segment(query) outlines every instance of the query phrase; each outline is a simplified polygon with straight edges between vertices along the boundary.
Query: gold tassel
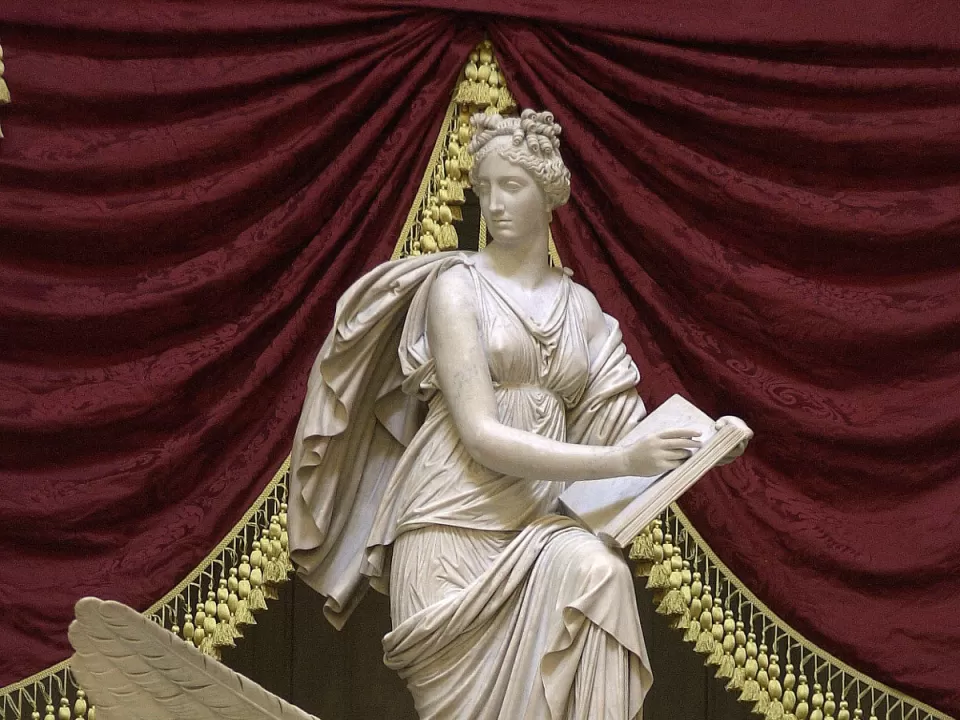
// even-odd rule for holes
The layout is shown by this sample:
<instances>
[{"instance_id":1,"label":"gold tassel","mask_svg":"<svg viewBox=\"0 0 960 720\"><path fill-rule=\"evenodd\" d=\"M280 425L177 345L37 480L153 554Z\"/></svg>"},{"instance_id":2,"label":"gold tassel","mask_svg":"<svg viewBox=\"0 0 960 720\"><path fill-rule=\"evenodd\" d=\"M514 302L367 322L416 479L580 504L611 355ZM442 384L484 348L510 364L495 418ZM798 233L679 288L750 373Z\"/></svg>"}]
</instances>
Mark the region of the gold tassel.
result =
<instances>
[{"instance_id":1,"label":"gold tassel","mask_svg":"<svg viewBox=\"0 0 960 720\"><path fill-rule=\"evenodd\" d=\"M261 587L257 586L252 589L248 603L250 610L255 611L261 611L267 609L265 598L265 595Z\"/></svg>"},{"instance_id":2,"label":"gold tassel","mask_svg":"<svg viewBox=\"0 0 960 720\"><path fill-rule=\"evenodd\" d=\"M701 631L694 648L696 652L704 654L711 654L717 645L712 635L709 631Z\"/></svg>"},{"instance_id":3,"label":"gold tassel","mask_svg":"<svg viewBox=\"0 0 960 720\"><path fill-rule=\"evenodd\" d=\"M691 585L691 601L688 614L689 618L689 627L683 637L684 642L696 643L700 635L699 617L702 611L702 607L701 596L703 588L700 573L694 573Z\"/></svg>"},{"instance_id":4,"label":"gold tassel","mask_svg":"<svg viewBox=\"0 0 960 720\"><path fill-rule=\"evenodd\" d=\"M752 710L752 712L756 714L765 715L770 705L770 698L763 690L761 685L759 696Z\"/></svg>"},{"instance_id":5,"label":"gold tassel","mask_svg":"<svg viewBox=\"0 0 960 720\"><path fill-rule=\"evenodd\" d=\"M670 572L661 562L653 565L650 571L647 582L646 587L653 590L662 589L668 589L670 586Z\"/></svg>"},{"instance_id":6,"label":"gold tassel","mask_svg":"<svg viewBox=\"0 0 960 720\"><path fill-rule=\"evenodd\" d=\"M235 639L242 636L236 630L234 626L228 621L222 621L217 624L212 637L212 642L214 646L219 648L224 647L236 647Z\"/></svg>"},{"instance_id":7,"label":"gold tassel","mask_svg":"<svg viewBox=\"0 0 960 720\"><path fill-rule=\"evenodd\" d=\"M461 181L459 184L461 188L461 193L463 187L468 185L469 181L468 174L473 165L473 156L468 152L466 147L461 147L461 148L457 156L458 163L461 170Z\"/></svg>"},{"instance_id":8,"label":"gold tassel","mask_svg":"<svg viewBox=\"0 0 960 720\"><path fill-rule=\"evenodd\" d=\"M285 579L280 566L277 562L277 556L274 552L274 548L268 533L268 529L262 529L261 534L260 547L264 557L263 574L264 582L265 586L271 586L281 583ZM265 588L265 595L268 593ZM274 525L271 521L271 527Z\"/></svg>"},{"instance_id":9,"label":"gold tassel","mask_svg":"<svg viewBox=\"0 0 960 720\"><path fill-rule=\"evenodd\" d=\"M744 667L738 666L734 668L732 677L725 687L727 691L744 690L746 679Z\"/></svg>"},{"instance_id":10,"label":"gold tassel","mask_svg":"<svg viewBox=\"0 0 960 720\"><path fill-rule=\"evenodd\" d=\"M734 671L726 687L727 690L742 690L745 682L744 666L747 659L746 646L747 638L744 629L744 625L742 621L736 621L734 636L735 646L733 654L733 658L735 666Z\"/></svg>"},{"instance_id":11,"label":"gold tassel","mask_svg":"<svg viewBox=\"0 0 960 720\"><path fill-rule=\"evenodd\" d=\"M739 698L740 702L754 702L760 699L761 694L761 690L758 682L754 679L747 677L744 683L743 690Z\"/></svg>"},{"instance_id":12,"label":"gold tassel","mask_svg":"<svg viewBox=\"0 0 960 720\"><path fill-rule=\"evenodd\" d=\"M465 202L465 198L462 183L455 181L448 182L448 190L450 197L451 210L455 220L462 221L462 214L457 206Z\"/></svg>"},{"instance_id":13,"label":"gold tassel","mask_svg":"<svg viewBox=\"0 0 960 720\"><path fill-rule=\"evenodd\" d=\"M644 531L634 539L629 555L629 560L640 561L654 561L653 541L648 531Z\"/></svg>"},{"instance_id":14,"label":"gold tassel","mask_svg":"<svg viewBox=\"0 0 960 720\"><path fill-rule=\"evenodd\" d=\"M78 688L77 695L77 699L74 705L74 715L78 720L82 720L86 717L88 710L88 706L86 698L86 694L84 690Z\"/></svg>"},{"instance_id":15,"label":"gold tassel","mask_svg":"<svg viewBox=\"0 0 960 720\"><path fill-rule=\"evenodd\" d=\"M256 621L248 606L247 601L243 600L238 601L237 609L232 617L234 624L238 626L243 625L255 625Z\"/></svg>"},{"instance_id":16,"label":"gold tassel","mask_svg":"<svg viewBox=\"0 0 960 720\"><path fill-rule=\"evenodd\" d=\"M713 666L720 666L725 656L723 650L722 645L716 642L714 637L714 647L710 654L706 659L705 664Z\"/></svg>"},{"instance_id":17,"label":"gold tassel","mask_svg":"<svg viewBox=\"0 0 960 720\"><path fill-rule=\"evenodd\" d=\"M836 710L836 704L834 701L834 695L831 691L826 693L825 701L823 706L824 720L835 720L834 713Z\"/></svg>"},{"instance_id":18,"label":"gold tassel","mask_svg":"<svg viewBox=\"0 0 960 720\"><path fill-rule=\"evenodd\" d=\"M744 677L743 688L739 700L743 702L754 702L759 699L761 692L760 686L756 679L759 669L757 658L758 652L754 633L750 633L747 638L746 649L746 654L747 658L744 667Z\"/></svg>"},{"instance_id":19,"label":"gold tassel","mask_svg":"<svg viewBox=\"0 0 960 720\"><path fill-rule=\"evenodd\" d=\"M285 513L281 516L282 524L282 528L279 540L277 541L278 547L279 560L284 582L288 580L289 576L295 569L290 557L289 548L289 540L286 528ZM285 508L285 505L280 506Z\"/></svg>"},{"instance_id":20,"label":"gold tassel","mask_svg":"<svg viewBox=\"0 0 960 720\"><path fill-rule=\"evenodd\" d=\"M249 558L249 563L251 567L250 576L251 591L247 602L250 610L254 612L267 609L266 595L261 566L263 562L263 558L259 541L253 542L253 549Z\"/></svg>"},{"instance_id":21,"label":"gold tassel","mask_svg":"<svg viewBox=\"0 0 960 720\"><path fill-rule=\"evenodd\" d=\"M813 687L813 694L810 701L810 705L812 709L810 713L810 720L824 720L824 715L823 711L824 699L821 686L819 683L815 683ZM799 716L799 704L798 706L798 718Z\"/></svg>"},{"instance_id":22,"label":"gold tassel","mask_svg":"<svg viewBox=\"0 0 960 720\"><path fill-rule=\"evenodd\" d=\"M705 662L706 665L719 665L723 657L723 648L725 616L721 600L717 599L714 603L712 610L711 609L712 622L710 631L714 641L714 647ZM730 624L733 626L732 613L727 612L730 617Z\"/></svg>"},{"instance_id":23,"label":"gold tassel","mask_svg":"<svg viewBox=\"0 0 960 720\"><path fill-rule=\"evenodd\" d=\"M503 114L517 110L517 104L515 99L512 95L507 87L503 86L500 91L500 94L497 100L497 108L500 113Z\"/></svg>"},{"instance_id":24,"label":"gold tassel","mask_svg":"<svg viewBox=\"0 0 960 720\"><path fill-rule=\"evenodd\" d=\"M686 611L687 607L680 589L683 584L683 577L682 573L683 561L678 547L673 547L673 552L669 560L670 573L668 577L669 589L659 603L656 613L667 615L681 615Z\"/></svg>"},{"instance_id":25,"label":"gold tassel","mask_svg":"<svg viewBox=\"0 0 960 720\"><path fill-rule=\"evenodd\" d=\"M696 652L708 655L712 653L715 647L716 643L712 633L713 619L712 611L713 605L710 586L705 585L701 596L701 601L703 609L699 619L699 625L700 631L696 641L695 648Z\"/></svg>"},{"instance_id":26,"label":"gold tassel","mask_svg":"<svg viewBox=\"0 0 960 720\"><path fill-rule=\"evenodd\" d=\"M726 610L722 627L723 635L722 641L719 645L721 652L715 664L719 666L715 677L725 679L732 678L735 665L733 654L736 649L735 635L736 625L733 619L733 615L732 611Z\"/></svg>"},{"instance_id":27,"label":"gold tassel","mask_svg":"<svg viewBox=\"0 0 960 720\"><path fill-rule=\"evenodd\" d=\"M649 576L655 564L656 563L643 561L644 562L638 562L633 565L633 570L635 577L641 578Z\"/></svg>"},{"instance_id":28,"label":"gold tassel","mask_svg":"<svg viewBox=\"0 0 960 720\"><path fill-rule=\"evenodd\" d=\"M780 672L779 663L779 658L777 654L771 654L768 672L769 679L767 683L766 692L769 699L769 704L765 711L766 720L782 720L784 713L784 707L781 701L783 694L782 688L779 679Z\"/></svg>"},{"instance_id":29,"label":"gold tassel","mask_svg":"<svg viewBox=\"0 0 960 720\"><path fill-rule=\"evenodd\" d=\"M760 687L760 692L753 710L754 713L765 715L770 703L770 698L767 692L769 681L769 676L768 672L769 664L769 660L767 654L767 645L761 644L759 648L757 681Z\"/></svg>"},{"instance_id":30,"label":"gold tassel","mask_svg":"<svg viewBox=\"0 0 960 720\"><path fill-rule=\"evenodd\" d=\"M188 612L185 616L183 626L181 632L183 639L187 642L193 642L195 627L192 620L192 614Z\"/></svg>"},{"instance_id":31,"label":"gold tassel","mask_svg":"<svg viewBox=\"0 0 960 720\"><path fill-rule=\"evenodd\" d=\"M685 605L689 607L692 600L692 593L691 588L692 578L689 561L683 559L682 563L681 576L681 593Z\"/></svg>"},{"instance_id":32,"label":"gold tassel","mask_svg":"<svg viewBox=\"0 0 960 720\"><path fill-rule=\"evenodd\" d=\"M686 607L679 589L670 589L656 609L657 613L665 615L675 615L680 616L685 615Z\"/></svg>"},{"instance_id":33,"label":"gold tassel","mask_svg":"<svg viewBox=\"0 0 960 720\"><path fill-rule=\"evenodd\" d=\"M454 99L455 103L466 104L471 104L476 102L476 90L475 92L476 83L470 80L466 78L460 81ZM467 65L468 72L472 66L473 73L476 73L476 67L472 62Z\"/></svg>"},{"instance_id":34,"label":"gold tassel","mask_svg":"<svg viewBox=\"0 0 960 720\"><path fill-rule=\"evenodd\" d=\"M8 86L3 78L4 70L3 56L2 47L0 47L0 104L11 103L11 97Z\"/></svg>"},{"instance_id":35,"label":"gold tassel","mask_svg":"<svg viewBox=\"0 0 960 720\"><path fill-rule=\"evenodd\" d=\"M783 720L797 720L794 712L798 706L798 695L795 689L797 681L796 675L794 673L794 667L791 663L786 666L786 672L783 683L783 692L782 703L784 711L784 715Z\"/></svg>"},{"instance_id":36,"label":"gold tassel","mask_svg":"<svg viewBox=\"0 0 960 720\"><path fill-rule=\"evenodd\" d=\"M656 563L651 569L646 587L652 590L668 590L670 586L671 563L674 549L672 542L672 538L670 534L663 535L657 527L653 534L654 552L653 552Z\"/></svg>"},{"instance_id":37,"label":"gold tassel","mask_svg":"<svg viewBox=\"0 0 960 720\"><path fill-rule=\"evenodd\" d=\"M452 224L445 223L440 226L440 230L438 239L440 250L445 251L454 250L458 248L459 244L458 234ZM442 206L445 208L450 209L446 206Z\"/></svg>"},{"instance_id":38,"label":"gold tassel","mask_svg":"<svg viewBox=\"0 0 960 720\"><path fill-rule=\"evenodd\" d=\"M805 675L800 675L798 679L798 685L796 693L797 701L797 705L793 712L797 720L807 720L809 713L809 709L810 689L807 683L807 679Z\"/></svg>"},{"instance_id":39,"label":"gold tassel","mask_svg":"<svg viewBox=\"0 0 960 720\"><path fill-rule=\"evenodd\" d=\"M733 656L729 654L725 654L721 660L716 673L715 676L720 679L732 679L734 676L736 668Z\"/></svg>"},{"instance_id":40,"label":"gold tassel","mask_svg":"<svg viewBox=\"0 0 960 720\"><path fill-rule=\"evenodd\" d=\"M783 720L785 715L782 703L778 700L771 700L769 706L766 711L765 716L765 720Z\"/></svg>"}]
</instances>

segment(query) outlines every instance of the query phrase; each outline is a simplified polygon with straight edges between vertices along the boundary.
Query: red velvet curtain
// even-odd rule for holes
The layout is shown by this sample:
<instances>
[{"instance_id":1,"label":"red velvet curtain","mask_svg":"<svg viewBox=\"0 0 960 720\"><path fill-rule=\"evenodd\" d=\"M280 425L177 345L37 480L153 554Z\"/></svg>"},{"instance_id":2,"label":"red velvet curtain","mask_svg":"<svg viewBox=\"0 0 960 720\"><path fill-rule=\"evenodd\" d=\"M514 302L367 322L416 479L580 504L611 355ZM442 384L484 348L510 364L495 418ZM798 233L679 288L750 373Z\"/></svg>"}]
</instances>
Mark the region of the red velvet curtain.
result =
<instances>
[{"instance_id":1,"label":"red velvet curtain","mask_svg":"<svg viewBox=\"0 0 960 720\"><path fill-rule=\"evenodd\" d=\"M679 391L715 413L745 417L758 434L746 458L705 478L681 502L712 547L747 585L795 628L857 668L950 712L960 712L960 622L946 621L960 612L960 210L960 56L928 53L900 57L866 50L678 45L596 30L540 27L498 21L492 33L509 85L524 106L559 108L574 185L572 204L556 213L555 233L561 253L626 329L629 348L646 376L641 388L656 404Z\"/></svg>"},{"instance_id":2,"label":"red velvet curtain","mask_svg":"<svg viewBox=\"0 0 960 720\"><path fill-rule=\"evenodd\" d=\"M66 630L75 600L87 594L119 599L143 609L160 598L205 557L251 504L288 454L309 368L329 327L336 299L363 270L389 259L438 134L461 63L479 36L436 13L356 14L323 5L205 4L177 11L168 3L77 3L72 0L0 8L2 40L14 102L3 112L0 155L0 459L0 688L68 657Z\"/></svg>"},{"instance_id":3,"label":"red velvet curtain","mask_svg":"<svg viewBox=\"0 0 960 720\"><path fill-rule=\"evenodd\" d=\"M679 390L713 412L741 414L759 433L747 457L701 483L683 504L709 542L746 583L792 625L855 666L946 711L960 714L960 318L960 10L954 3L745 1L735 11L715 3L654 0L639 4L604 2L589 5L493 2L483 19L521 104L554 109L564 127L565 153L574 176L574 200L557 214L555 232L562 255L623 325L652 404ZM109 595L145 607L184 574L232 524L286 453L308 369L342 288L364 268L388 258L465 54L481 33L461 0L378 3L125 2L122 6L56 1L0 11L13 105L4 112L0 159L0 317L9 339L0 362L0 551L18 561L0 565L0 685L62 659L71 602L81 594Z\"/></svg>"}]
</instances>

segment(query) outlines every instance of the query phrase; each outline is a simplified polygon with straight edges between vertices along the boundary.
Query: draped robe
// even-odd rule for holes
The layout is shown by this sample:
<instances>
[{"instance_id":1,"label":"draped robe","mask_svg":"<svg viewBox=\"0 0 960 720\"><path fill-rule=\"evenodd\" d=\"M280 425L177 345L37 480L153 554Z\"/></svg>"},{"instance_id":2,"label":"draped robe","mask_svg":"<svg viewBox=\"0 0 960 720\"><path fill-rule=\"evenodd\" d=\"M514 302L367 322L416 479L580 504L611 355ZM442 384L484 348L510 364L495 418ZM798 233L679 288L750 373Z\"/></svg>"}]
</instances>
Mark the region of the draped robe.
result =
<instances>
[{"instance_id":1,"label":"draped robe","mask_svg":"<svg viewBox=\"0 0 960 720\"><path fill-rule=\"evenodd\" d=\"M632 429L645 411L634 388L640 376L624 348L616 321L606 316L608 334L600 351L589 358L583 306L570 278L564 277L547 317L537 323L473 266L473 253L451 253L389 262L360 279L339 301L334 325L314 365L293 451L289 505L291 553L302 579L328 598L323 612L339 628L369 586L390 595L393 630L384 638L385 662L406 680L421 718L538 718L551 719L637 718L652 680L637 611L632 578L622 556L554 509L564 483L506 477L477 463L464 448L438 385L426 333L426 302L437 276L452 265L464 264L472 277L480 311L478 323L502 423L561 441L600 445L612 444Z\"/></svg>"}]
</instances>

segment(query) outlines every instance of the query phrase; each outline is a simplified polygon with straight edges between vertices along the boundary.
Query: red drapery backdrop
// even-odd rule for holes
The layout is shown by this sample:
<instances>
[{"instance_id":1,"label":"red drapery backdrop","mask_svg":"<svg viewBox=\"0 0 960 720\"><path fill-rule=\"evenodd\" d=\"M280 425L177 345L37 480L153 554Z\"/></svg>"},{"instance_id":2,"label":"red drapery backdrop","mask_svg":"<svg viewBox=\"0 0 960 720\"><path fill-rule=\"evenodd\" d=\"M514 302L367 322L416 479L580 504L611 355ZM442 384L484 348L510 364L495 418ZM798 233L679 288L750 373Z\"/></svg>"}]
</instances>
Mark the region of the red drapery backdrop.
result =
<instances>
[{"instance_id":1,"label":"red drapery backdrop","mask_svg":"<svg viewBox=\"0 0 960 720\"><path fill-rule=\"evenodd\" d=\"M389 257L466 54L487 28L511 88L523 104L554 109L564 127L565 153L574 176L574 201L556 214L555 235L565 260L620 320L645 378L641 389L654 403L680 389L714 412L740 413L759 431L748 458L703 481L683 502L704 536L750 587L798 629L851 664L950 713L960 709L960 375L960 9L948 3L741 3L737 10L696 2L565 4L494 2L479 19L461 2L176 3L147 0L110 4L54 1L0 8L0 28L14 104L4 110L0 162L0 320L5 337L0 365L0 605L0 686L66 657L65 631L74 599L92 593L147 607L196 564L237 519L286 454L310 363L328 326L336 296L364 269Z\"/></svg>"}]
</instances>

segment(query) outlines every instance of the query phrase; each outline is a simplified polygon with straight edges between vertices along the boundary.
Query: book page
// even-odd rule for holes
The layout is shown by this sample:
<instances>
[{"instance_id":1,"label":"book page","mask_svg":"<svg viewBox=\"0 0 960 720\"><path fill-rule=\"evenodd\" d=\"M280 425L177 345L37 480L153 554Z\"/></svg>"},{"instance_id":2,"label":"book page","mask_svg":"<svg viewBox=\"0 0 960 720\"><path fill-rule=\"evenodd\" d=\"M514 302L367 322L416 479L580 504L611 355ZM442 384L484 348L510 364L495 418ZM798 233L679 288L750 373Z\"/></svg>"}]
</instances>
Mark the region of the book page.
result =
<instances>
[{"instance_id":1,"label":"book page","mask_svg":"<svg viewBox=\"0 0 960 720\"><path fill-rule=\"evenodd\" d=\"M594 529L603 527L615 517L635 498L656 482L663 474L649 477L629 476L573 483L560 497L561 506L566 514L573 517L589 528ZM629 445L649 436L669 429L694 428L701 432L701 443L714 433L714 421L680 395L674 395L642 419L638 425L620 441L618 445Z\"/></svg>"},{"instance_id":2,"label":"book page","mask_svg":"<svg viewBox=\"0 0 960 720\"><path fill-rule=\"evenodd\" d=\"M643 419L638 426L620 441L619 445L627 445L664 430L686 428L699 430L701 446L683 465L669 472L650 477L635 477L631 476L573 483L560 497L561 508L564 513L576 519L607 542L619 544L625 529L633 525L633 516L639 514L647 515L653 510L657 512L674 500L677 495L691 485L735 445L750 430L744 425L735 431L727 429L718 436L714 420L679 395L674 395ZM721 441L723 448L714 448L714 440ZM639 505L658 505L653 509ZM731 442L731 434L738 436Z\"/></svg>"}]
</instances>

